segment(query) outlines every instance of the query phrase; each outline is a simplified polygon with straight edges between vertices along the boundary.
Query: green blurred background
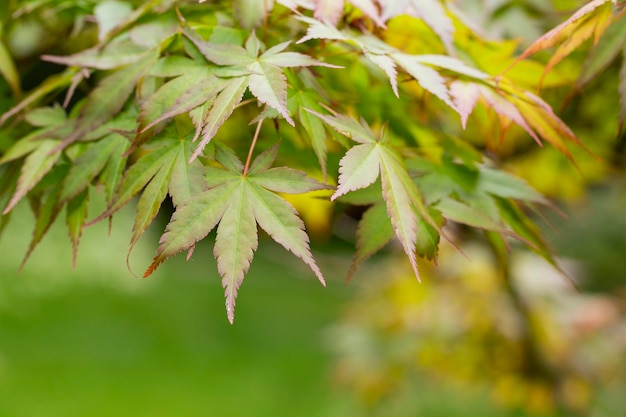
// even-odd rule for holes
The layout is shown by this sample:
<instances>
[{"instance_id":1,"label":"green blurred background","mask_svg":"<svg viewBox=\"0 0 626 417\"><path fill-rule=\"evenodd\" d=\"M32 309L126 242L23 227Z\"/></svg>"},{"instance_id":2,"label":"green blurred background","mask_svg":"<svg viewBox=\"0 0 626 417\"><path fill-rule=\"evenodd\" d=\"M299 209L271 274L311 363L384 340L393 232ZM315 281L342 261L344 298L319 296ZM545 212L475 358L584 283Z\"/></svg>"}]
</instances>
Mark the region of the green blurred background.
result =
<instances>
[{"instance_id":1,"label":"green blurred background","mask_svg":"<svg viewBox=\"0 0 626 417\"><path fill-rule=\"evenodd\" d=\"M498 155L504 166L528 179L536 188L569 207L566 220L548 210L549 223L537 218L579 285L578 292L534 256L515 247L510 266L512 289L501 281L494 254L484 239L465 230L456 231L467 258L444 246L439 268L421 264L423 284L415 283L404 258L395 257L393 248L364 265L347 287L343 281L352 255L342 238L323 236L311 243L329 285L324 289L301 263L270 241L262 243L238 296L235 326L229 325L225 317L223 291L213 258L210 240L199 245L189 263L181 256L167 262L148 280L133 277L125 262L134 209L128 207L116 216L110 234L104 222L86 229L75 270L71 268L71 247L62 224L55 225L20 274L17 270L30 240L33 221L27 204L18 206L0 242L0 417L111 416L217 416L440 417L470 416L491 417L558 416L626 417L626 198L623 174L625 137L615 138L617 64L612 65L563 111L564 117L586 144L605 159L601 163L583 155L579 159L584 175L551 149L504 150ZM97 2L75 0L27 2L13 0L0 4L0 16L8 26L1 28L23 71L24 90L31 89L50 68L35 58L48 48L59 53L54 30L66 31ZM494 34L532 39L563 19L563 12L580 5L581 1L466 1L466 11ZM135 248L130 261L136 274L148 264L161 231L157 224ZM5 14L19 3L58 7L57 13L13 18ZM12 106L10 87L1 81L0 113ZM0 144L13 140L1 131ZM565 92L545 93L562 99Z\"/></svg>"}]
</instances>

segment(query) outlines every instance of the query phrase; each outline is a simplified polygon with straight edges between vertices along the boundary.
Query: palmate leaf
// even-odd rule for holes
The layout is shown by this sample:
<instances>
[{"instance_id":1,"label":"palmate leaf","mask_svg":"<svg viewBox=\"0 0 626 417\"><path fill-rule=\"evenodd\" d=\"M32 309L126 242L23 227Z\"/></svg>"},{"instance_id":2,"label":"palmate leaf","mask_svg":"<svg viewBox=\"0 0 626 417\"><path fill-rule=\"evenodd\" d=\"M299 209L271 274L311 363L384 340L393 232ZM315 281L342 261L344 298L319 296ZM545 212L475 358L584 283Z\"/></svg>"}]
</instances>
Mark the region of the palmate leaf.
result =
<instances>
[{"instance_id":1,"label":"palmate leaf","mask_svg":"<svg viewBox=\"0 0 626 417\"><path fill-rule=\"evenodd\" d=\"M238 103L246 88L261 102L276 110L291 125L296 126L287 108L287 83L283 68L311 66L315 65L319 66L336 67L314 59L309 56L294 52L283 52L291 42L285 42L274 46L264 51L264 47L253 32L247 40L245 48L238 45L206 42L197 33L186 27L183 32L188 39L194 44L206 59L220 66L226 66L229 72L239 73L230 84L232 88L224 98L225 103L219 106L215 105L216 110L210 118L213 123L207 123L209 127L203 137L198 153L214 135L217 129L232 111L222 111L222 105L227 104L226 109L232 109Z\"/></svg>"},{"instance_id":2,"label":"palmate leaf","mask_svg":"<svg viewBox=\"0 0 626 417\"><path fill-rule=\"evenodd\" d=\"M416 258L416 242L418 219L417 211L422 216L428 216L426 212L416 187L409 175L401 157L388 143L388 138L383 134L380 138L376 138L370 128L363 122L359 124L353 119L343 116L325 116L311 111L311 113L319 117L342 134L361 144L355 146L348 150L340 162L340 172L337 190L330 199L333 200L349 192L366 188L375 182L380 176L382 185L382 196L386 204L387 214L390 219L396 236L408 257L415 274L419 280L419 275ZM424 219L434 226L434 221L428 217ZM357 254L357 258L365 258L367 254Z\"/></svg>"},{"instance_id":3,"label":"palmate leaf","mask_svg":"<svg viewBox=\"0 0 626 417\"><path fill-rule=\"evenodd\" d=\"M225 145L218 145L217 150L217 160L225 169L209 167L209 189L193 196L186 204L178 206L160 241L158 251L143 277L149 276L163 261L181 251L190 249L218 225L214 251L225 292L228 319L232 323L234 319L234 309L237 292L249 267L258 244L257 224L277 242L303 260L323 284L324 279L311 253L303 223L292 206L273 192L298 193L322 189L324 185L291 168L278 168L268 169L276 156L277 146L271 148L260 155L255 161L247 175L243 175L243 165Z\"/></svg>"}]
</instances>

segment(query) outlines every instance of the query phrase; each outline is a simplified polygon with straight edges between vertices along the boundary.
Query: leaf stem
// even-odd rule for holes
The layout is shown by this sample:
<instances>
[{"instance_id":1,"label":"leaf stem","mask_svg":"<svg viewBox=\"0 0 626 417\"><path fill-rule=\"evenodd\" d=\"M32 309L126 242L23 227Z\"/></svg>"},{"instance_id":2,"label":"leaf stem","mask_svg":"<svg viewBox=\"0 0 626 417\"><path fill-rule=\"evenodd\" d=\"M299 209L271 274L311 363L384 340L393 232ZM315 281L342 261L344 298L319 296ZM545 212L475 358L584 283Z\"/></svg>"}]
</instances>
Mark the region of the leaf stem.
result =
<instances>
[{"instance_id":1,"label":"leaf stem","mask_svg":"<svg viewBox=\"0 0 626 417\"><path fill-rule=\"evenodd\" d=\"M250 164L254 148L256 144L260 131L262 125L263 119L261 119L257 124L256 130L252 141L244 168L243 173L244 178L247 174Z\"/></svg>"}]
</instances>

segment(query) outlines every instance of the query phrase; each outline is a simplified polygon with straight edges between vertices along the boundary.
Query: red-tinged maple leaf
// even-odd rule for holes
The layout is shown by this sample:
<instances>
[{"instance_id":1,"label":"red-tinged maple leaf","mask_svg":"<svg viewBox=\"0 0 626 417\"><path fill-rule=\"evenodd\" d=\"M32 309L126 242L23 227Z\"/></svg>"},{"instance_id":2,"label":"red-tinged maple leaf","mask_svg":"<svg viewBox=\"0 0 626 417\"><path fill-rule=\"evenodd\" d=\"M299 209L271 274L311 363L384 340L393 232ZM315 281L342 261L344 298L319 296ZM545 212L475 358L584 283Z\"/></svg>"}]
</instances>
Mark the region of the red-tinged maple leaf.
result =
<instances>
[{"instance_id":1,"label":"red-tinged maple leaf","mask_svg":"<svg viewBox=\"0 0 626 417\"><path fill-rule=\"evenodd\" d=\"M187 203L177 208L160 241L160 245L152 263L145 272L144 277L150 276L163 261L177 253L191 248L217 226L217 235L214 248L214 254L225 291L227 316L230 322L234 321L234 309L237 292L251 263L258 244L257 225L267 232L271 238L305 262L325 286L325 281L311 253L303 223L292 206L275 193L290 193L294 194L323 189L327 187L299 171L284 167L270 168L276 156L278 145L274 146L257 157L246 174L241 163L231 151L223 145L218 145L216 153L217 160L224 168L208 167L209 189L191 197Z\"/></svg>"}]
</instances>

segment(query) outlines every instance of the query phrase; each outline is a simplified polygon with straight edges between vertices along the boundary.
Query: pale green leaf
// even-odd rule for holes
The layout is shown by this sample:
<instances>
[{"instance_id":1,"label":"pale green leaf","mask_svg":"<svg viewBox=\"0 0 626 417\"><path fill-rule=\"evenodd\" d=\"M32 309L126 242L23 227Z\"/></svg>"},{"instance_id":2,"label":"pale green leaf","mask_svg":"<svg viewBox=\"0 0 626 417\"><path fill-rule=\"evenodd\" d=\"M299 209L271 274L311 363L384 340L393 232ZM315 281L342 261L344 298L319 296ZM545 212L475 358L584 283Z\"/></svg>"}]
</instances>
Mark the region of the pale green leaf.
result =
<instances>
[{"instance_id":1,"label":"pale green leaf","mask_svg":"<svg viewBox=\"0 0 626 417\"><path fill-rule=\"evenodd\" d=\"M364 56L369 60L383 70L388 77L393 91L396 97L399 97L397 80L397 72L395 62L390 57L386 55L376 54L370 53L366 51Z\"/></svg>"},{"instance_id":2,"label":"pale green leaf","mask_svg":"<svg viewBox=\"0 0 626 417\"><path fill-rule=\"evenodd\" d=\"M376 144L363 144L352 147L344 156L340 162L338 186L336 192L332 195L331 200L334 200L342 195L352 191L364 188L375 182L378 177L380 170L380 159L381 157L380 146Z\"/></svg>"},{"instance_id":3,"label":"pale green leaf","mask_svg":"<svg viewBox=\"0 0 626 417\"><path fill-rule=\"evenodd\" d=\"M416 277L420 279L416 260L417 216L413 208L414 197L411 195L416 193L416 190L412 190L415 186L411 180L406 169L401 163L401 158L393 151L387 148L383 148L380 153L380 172L383 197L386 203L387 211L397 238L400 242L410 262Z\"/></svg>"},{"instance_id":4,"label":"pale green leaf","mask_svg":"<svg viewBox=\"0 0 626 417\"><path fill-rule=\"evenodd\" d=\"M234 310L237 293L251 262L258 245L258 234L254 214L249 199L250 190L243 179L231 193L229 197L229 204L218 226L214 249L214 255L217 261L218 271L222 277L222 284L225 290L227 316L232 325L234 318Z\"/></svg>"},{"instance_id":5,"label":"pale green leaf","mask_svg":"<svg viewBox=\"0 0 626 417\"><path fill-rule=\"evenodd\" d=\"M261 102L277 110L286 120L290 125L295 126L294 122L290 116L287 107L287 89L286 78L281 69L275 66L260 61L252 63L248 68L251 72L249 79L249 88L251 93Z\"/></svg>"},{"instance_id":6,"label":"pale green leaf","mask_svg":"<svg viewBox=\"0 0 626 417\"><path fill-rule=\"evenodd\" d=\"M247 172L248 176L256 174L261 174L270 168L276 159L280 142L276 142L276 143L266 150L264 151L255 158Z\"/></svg>"}]
</instances>

